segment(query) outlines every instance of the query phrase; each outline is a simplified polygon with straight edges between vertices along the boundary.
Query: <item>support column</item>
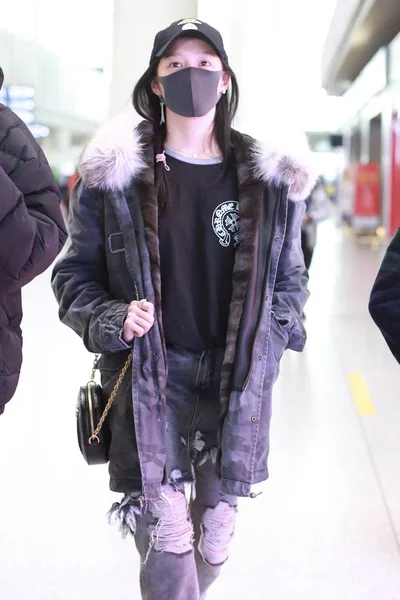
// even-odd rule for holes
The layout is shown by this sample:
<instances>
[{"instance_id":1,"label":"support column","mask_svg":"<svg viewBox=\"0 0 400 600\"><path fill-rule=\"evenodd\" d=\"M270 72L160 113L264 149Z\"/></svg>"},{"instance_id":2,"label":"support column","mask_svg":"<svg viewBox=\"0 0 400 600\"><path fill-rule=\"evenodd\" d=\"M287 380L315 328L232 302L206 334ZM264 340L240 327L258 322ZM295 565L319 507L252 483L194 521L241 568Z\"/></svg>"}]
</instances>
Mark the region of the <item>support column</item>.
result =
<instances>
[{"instance_id":1,"label":"support column","mask_svg":"<svg viewBox=\"0 0 400 600\"><path fill-rule=\"evenodd\" d=\"M148 67L149 60L155 34L176 20L190 17L198 18L198 0L148 0L144 2L134 2L130 0L114 0L114 7L113 46L112 79L110 97L110 111L112 115L124 110L131 108L131 95L135 84Z\"/></svg>"}]
</instances>

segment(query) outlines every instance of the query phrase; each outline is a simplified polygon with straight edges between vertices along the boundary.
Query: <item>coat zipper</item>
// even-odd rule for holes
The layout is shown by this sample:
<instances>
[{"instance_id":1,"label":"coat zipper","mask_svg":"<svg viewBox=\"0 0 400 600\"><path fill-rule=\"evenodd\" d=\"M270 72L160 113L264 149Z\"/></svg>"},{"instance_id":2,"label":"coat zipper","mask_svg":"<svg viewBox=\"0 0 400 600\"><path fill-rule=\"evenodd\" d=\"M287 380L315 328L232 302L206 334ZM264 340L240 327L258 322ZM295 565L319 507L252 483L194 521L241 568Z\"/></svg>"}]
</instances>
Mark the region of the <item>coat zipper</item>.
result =
<instances>
[{"instance_id":1,"label":"coat zipper","mask_svg":"<svg viewBox=\"0 0 400 600\"><path fill-rule=\"evenodd\" d=\"M275 208L273 220L273 225L272 229L271 236L268 248L268 259L266 277L268 288L268 283L270 274L272 258L272 247L274 240L275 234L282 198L282 194L280 194L279 200ZM248 386L253 365L254 361L254 343L257 337L261 324L261 317L262 309L261 309L253 340L251 359L249 369L244 383L242 387L242 392L246 391Z\"/></svg>"}]
</instances>

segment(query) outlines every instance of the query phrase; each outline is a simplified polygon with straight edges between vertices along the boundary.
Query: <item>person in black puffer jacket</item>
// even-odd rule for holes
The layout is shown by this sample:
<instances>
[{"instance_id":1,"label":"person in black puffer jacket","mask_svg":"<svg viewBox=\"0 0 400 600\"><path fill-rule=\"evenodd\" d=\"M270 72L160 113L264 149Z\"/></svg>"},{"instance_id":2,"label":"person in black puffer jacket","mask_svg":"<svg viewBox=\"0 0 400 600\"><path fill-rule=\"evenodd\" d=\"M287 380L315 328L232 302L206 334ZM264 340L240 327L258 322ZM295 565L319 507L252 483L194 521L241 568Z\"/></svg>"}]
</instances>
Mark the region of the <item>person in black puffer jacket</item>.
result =
<instances>
[{"instance_id":1,"label":"person in black puffer jacket","mask_svg":"<svg viewBox=\"0 0 400 600\"><path fill-rule=\"evenodd\" d=\"M380 330L390 350L399 364L400 362L400 228L389 245L380 268L375 282L372 289L369 304L369 311L375 323Z\"/></svg>"},{"instance_id":2,"label":"person in black puffer jacket","mask_svg":"<svg viewBox=\"0 0 400 600\"><path fill-rule=\"evenodd\" d=\"M22 336L20 326L22 318L21 288L49 267L63 247L67 236L60 206L60 194L48 163L40 147L23 122L9 109L0 103L0 415L4 412L5 405L13 396L17 386L22 360ZM4 79L3 72L0 67L0 90Z\"/></svg>"}]
</instances>

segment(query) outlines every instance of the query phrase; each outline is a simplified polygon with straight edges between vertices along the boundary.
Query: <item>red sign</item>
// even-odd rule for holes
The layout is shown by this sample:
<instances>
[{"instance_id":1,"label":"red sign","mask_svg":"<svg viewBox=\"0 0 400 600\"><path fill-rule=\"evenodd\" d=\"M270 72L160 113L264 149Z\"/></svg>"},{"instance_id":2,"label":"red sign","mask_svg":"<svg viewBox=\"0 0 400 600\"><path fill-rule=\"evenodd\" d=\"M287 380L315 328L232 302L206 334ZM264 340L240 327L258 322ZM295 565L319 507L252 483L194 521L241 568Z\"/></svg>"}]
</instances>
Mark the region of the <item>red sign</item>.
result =
<instances>
[{"instance_id":1,"label":"red sign","mask_svg":"<svg viewBox=\"0 0 400 600\"><path fill-rule=\"evenodd\" d=\"M390 221L390 234L392 237L400 226L400 116L394 112L392 124L392 167L391 198Z\"/></svg>"},{"instance_id":2,"label":"red sign","mask_svg":"<svg viewBox=\"0 0 400 600\"><path fill-rule=\"evenodd\" d=\"M378 163L370 163L368 164L358 164L355 173L355 199L353 213L354 217L359 218L373 218L380 219L381 211L381 202L380 167Z\"/></svg>"}]
</instances>

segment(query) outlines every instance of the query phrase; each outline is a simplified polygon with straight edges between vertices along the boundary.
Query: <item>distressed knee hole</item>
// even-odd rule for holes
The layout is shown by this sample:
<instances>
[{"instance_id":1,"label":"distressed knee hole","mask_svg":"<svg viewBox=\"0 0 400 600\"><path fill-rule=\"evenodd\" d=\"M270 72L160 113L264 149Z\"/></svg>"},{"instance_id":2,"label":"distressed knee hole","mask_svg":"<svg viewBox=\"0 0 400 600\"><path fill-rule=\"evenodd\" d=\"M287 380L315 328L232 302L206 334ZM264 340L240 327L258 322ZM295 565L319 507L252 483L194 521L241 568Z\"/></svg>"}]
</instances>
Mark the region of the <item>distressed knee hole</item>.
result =
<instances>
[{"instance_id":1,"label":"distressed knee hole","mask_svg":"<svg viewBox=\"0 0 400 600\"><path fill-rule=\"evenodd\" d=\"M149 511L154 518L154 523L149 525L150 547L157 552L169 552L175 554L183 554L192 550L193 546L193 526L189 515L189 511L186 499L184 494L168 485L164 487L162 495L160 499L156 501L152 501L149 507Z\"/></svg>"},{"instance_id":2,"label":"distressed knee hole","mask_svg":"<svg viewBox=\"0 0 400 600\"><path fill-rule=\"evenodd\" d=\"M229 546L234 533L236 519L237 507L222 501L214 508L209 508L205 511L201 527L201 535L198 549L204 561L208 564L215 566L223 564L228 559L229 553Z\"/></svg>"}]
</instances>

